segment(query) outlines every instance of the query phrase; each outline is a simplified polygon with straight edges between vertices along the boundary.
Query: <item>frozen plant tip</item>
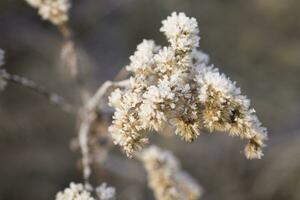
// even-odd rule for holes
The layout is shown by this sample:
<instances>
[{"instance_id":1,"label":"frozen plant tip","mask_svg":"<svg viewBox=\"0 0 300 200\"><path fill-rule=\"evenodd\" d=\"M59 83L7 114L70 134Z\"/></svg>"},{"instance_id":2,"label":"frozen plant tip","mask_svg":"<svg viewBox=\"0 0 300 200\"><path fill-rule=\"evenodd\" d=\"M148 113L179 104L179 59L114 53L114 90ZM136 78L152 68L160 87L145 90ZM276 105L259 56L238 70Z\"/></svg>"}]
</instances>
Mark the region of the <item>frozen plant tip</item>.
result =
<instances>
[{"instance_id":1,"label":"frozen plant tip","mask_svg":"<svg viewBox=\"0 0 300 200\"><path fill-rule=\"evenodd\" d=\"M42 19L47 20L51 22L56 25L60 25L68 21L68 12L70 8L71 4L70 5L70 0L25 0L28 4L37 9L39 14L42 18Z\"/></svg>"},{"instance_id":2,"label":"frozen plant tip","mask_svg":"<svg viewBox=\"0 0 300 200\"><path fill-rule=\"evenodd\" d=\"M70 186L63 191L57 193L56 198L56 200L114 200L115 198L115 189L111 187L107 187L106 183L104 183L96 189L96 192L97 196L95 199L92 195L92 188L91 190L86 188L83 184L79 183L78 184L74 183L70 183Z\"/></svg>"},{"instance_id":3,"label":"frozen plant tip","mask_svg":"<svg viewBox=\"0 0 300 200\"><path fill-rule=\"evenodd\" d=\"M250 102L245 96L241 95L240 89L227 77L216 68L209 64L209 56L197 49L200 39L198 25L196 19L187 17L184 13L173 12L167 19L162 21L162 26L160 30L164 33L170 45L165 47L157 46L153 40L145 40L137 46L137 50L130 58L130 63L126 69L132 73L129 86L123 90L117 89L109 97L110 105L115 108L112 124L109 129L115 144L120 145L129 157L142 148L148 141L147 132L154 130L160 133L165 126L173 126L177 135L187 142L193 142L200 134L200 130L204 128L210 131L222 131L227 132L232 136L238 136L249 141L244 150L247 159L262 158L262 148L267 137L266 129L262 126L255 114L254 110L250 108Z\"/></svg>"},{"instance_id":4,"label":"frozen plant tip","mask_svg":"<svg viewBox=\"0 0 300 200\"><path fill-rule=\"evenodd\" d=\"M149 186L154 192L155 196L157 200L197 200L202 194L202 190L200 186L185 172L181 171L179 162L173 155L171 152L162 150L156 146L152 146L142 151L140 157L144 165L148 175L148 180Z\"/></svg>"}]
</instances>

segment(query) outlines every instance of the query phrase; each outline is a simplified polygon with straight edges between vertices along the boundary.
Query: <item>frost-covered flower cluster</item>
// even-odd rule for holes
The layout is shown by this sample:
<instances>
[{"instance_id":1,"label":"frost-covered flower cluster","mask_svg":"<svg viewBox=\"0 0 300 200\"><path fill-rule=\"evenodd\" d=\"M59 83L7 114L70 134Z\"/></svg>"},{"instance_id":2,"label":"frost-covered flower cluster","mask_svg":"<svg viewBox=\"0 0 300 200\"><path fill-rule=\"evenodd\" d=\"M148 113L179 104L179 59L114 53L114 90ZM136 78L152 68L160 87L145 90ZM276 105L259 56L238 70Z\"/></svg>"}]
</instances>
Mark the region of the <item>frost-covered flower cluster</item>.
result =
<instances>
[{"instance_id":1,"label":"frost-covered flower cluster","mask_svg":"<svg viewBox=\"0 0 300 200\"><path fill-rule=\"evenodd\" d=\"M79 183L78 184L74 183L70 183L70 186L63 191L57 193L56 198L56 200L114 200L115 198L115 188L109 187L107 187L106 183L104 183L96 189L97 198L94 198L92 195L91 191L86 189L83 184Z\"/></svg>"},{"instance_id":2,"label":"frost-covered flower cluster","mask_svg":"<svg viewBox=\"0 0 300 200\"><path fill-rule=\"evenodd\" d=\"M141 152L141 159L144 165L147 172L148 176L149 187L154 191L155 196L157 200L194 200L198 199L202 194L202 190L198 183L194 180L185 172L181 171L179 162L173 155L171 152L162 150L155 146L151 146Z\"/></svg>"},{"instance_id":3,"label":"frost-covered flower cluster","mask_svg":"<svg viewBox=\"0 0 300 200\"><path fill-rule=\"evenodd\" d=\"M175 134L179 136L186 141L191 142L199 136L201 128L205 128L211 131L224 131L233 136L238 136L249 141L245 149L246 158L262 158L262 148L267 137L266 129L262 127L260 122L255 115L255 111L249 107L250 101L240 93L240 89L227 77L216 68L209 64L209 57L196 48L199 46L198 26L195 18L186 17L184 13L173 12L167 19L162 21L161 29L171 45L164 47L157 46L153 40L145 40L137 46L137 50L130 58L130 63L126 69L132 73L129 87L122 90L118 89L114 90L109 98L110 104L116 110L113 117L113 123L109 129L112 135L115 144L121 146L128 156L132 156L134 152L139 150L148 142L147 133L152 130L162 132L164 128L171 125L175 128Z\"/></svg>"},{"instance_id":4,"label":"frost-covered flower cluster","mask_svg":"<svg viewBox=\"0 0 300 200\"><path fill-rule=\"evenodd\" d=\"M68 12L70 8L71 4L70 5L70 0L25 0L28 4L37 9L39 14L42 18L42 19L51 21L53 24L58 25L65 23L68 19Z\"/></svg>"},{"instance_id":5,"label":"frost-covered flower cluster","mask_svg":"<svg viewBox=\"0 0 300 200\"><path fill-rule=\"evenodd\" d=\"M4 89L7 83L3 76L4 76L6 72L5 71L4 69L1 69L1 66L4 65L4 54L5 54L3 50L1 48L0 50L0 91Z\"/></svg>"}]
</instances>

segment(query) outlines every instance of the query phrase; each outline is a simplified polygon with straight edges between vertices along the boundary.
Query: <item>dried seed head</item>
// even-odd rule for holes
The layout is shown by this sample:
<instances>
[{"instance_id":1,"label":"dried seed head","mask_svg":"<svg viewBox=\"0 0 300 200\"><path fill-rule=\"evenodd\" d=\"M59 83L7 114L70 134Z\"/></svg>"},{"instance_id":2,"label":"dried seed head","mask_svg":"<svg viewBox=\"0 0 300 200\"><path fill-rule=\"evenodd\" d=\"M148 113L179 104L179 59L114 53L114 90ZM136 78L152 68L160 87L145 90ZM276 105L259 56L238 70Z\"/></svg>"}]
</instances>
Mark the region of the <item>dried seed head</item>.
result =
<instances>
[{"instance_id":1,"label":"dried seed head","mask_svg":"<svg viewBox=\"0 0 300 200\"><path fill-rule=\"evenodd\" d=\"M261 150L267 137L266 129L261 124L257 118L253 109L250 108L250 102L245 96L241 95L240 88L216 68L208 65L209 57L201 51L197 50L199 38L198 34L199 32L196 20L193 18L186 17L184 13L173 13L165 20L163 20L161 30L168 39L170 46L164 47L156 46L153 40L145 40L137 46L137 50L130 58L130 63L126 69L134 73L130 79L130 86L121 91L120 89L115 90L110 97L110 105L116 109L113 119L113 123L109 130L113 137L115 144L122 146L123 150L130 156L137 150L140 150L148 140L145 133L154 130L158 132L169 123L175 127L175 134L179 136L186 141L191 142L199 136L201 128L206 128L211 131L223 131L227 132L232 136L238 136L243 139L252 140L256 140L256 149L252 146L248 147L249 151L245 151L246 157L250 158L260 158L262 154ZM251 157L249 152L253 152Z\"/></svg>"}]
</instances>

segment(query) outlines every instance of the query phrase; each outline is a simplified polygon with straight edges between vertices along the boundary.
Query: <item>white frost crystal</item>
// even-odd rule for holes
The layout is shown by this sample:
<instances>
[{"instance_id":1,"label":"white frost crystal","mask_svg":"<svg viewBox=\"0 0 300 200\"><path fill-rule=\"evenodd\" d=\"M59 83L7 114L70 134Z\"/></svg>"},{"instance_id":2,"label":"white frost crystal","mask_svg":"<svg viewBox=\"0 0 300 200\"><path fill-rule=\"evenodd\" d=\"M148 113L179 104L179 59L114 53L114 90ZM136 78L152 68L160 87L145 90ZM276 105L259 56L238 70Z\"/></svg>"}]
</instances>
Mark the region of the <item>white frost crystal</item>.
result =
<instances>
[{"instance_id":1,"label":"white frost crystal","mask_svg":"<svg viewBox=\"0 0 300 200\"><path fill-rule=\"evenodd\" d=\"M162 21L163 26L161 27L160 31L164 33L169 41L172 47L177 50L187 51L192 49L196 47L198 47L200 37L198 36L199 32L198 25L196 19L187 17L184 13L179 13L173 12L167 19Z\"/></svg>"},{"instance_id":2,"label":"white frost crystal","mask_svg":"<svg viewBox=\"0 0 300 200\"><path fill-rule=\"evenodd\" d=\"M107 185L108 184L104 183L100 186L96 188L96 193L98 197L96 198L93 197L91 191L86 189L83 184L79 183L77 184L72 182L69 187L64 190L65 191L58 192L56 196L56 200L114 200L115 198L115 188L111 187L107 187Z\"/></svg>"},{"instance_id":3,"label":"white frost crystal","mask_svg":"<svg viewBox=\"0 0 300 200\"><path fill-rule=\"evenodd\" d=\"M56 200L95 200L91 195L91 193L84 188L83 184L79 184L71 183L70 184L69 188L67 188L63 191L62 192L58 192L56 196Z\"/></svg>"},{"instance_id":4,"label":"white frost crystal","mask_svg":"<svg viewBox=\"0 0 300 200\"><path fill-rule=\"evenodd\" d=\"M68 22L68 12L71 6L70 0L25 0L28 4L37 9L39 14L42 18L42 19L51 21L53 24L58 25L65 23L67 20Z\"/></svg>"},{"instance_id":5,"label":"white frost crystal","mask_svg":"<svg viewBox=\"0 0 300 200\"><path fill-rule=\"evenodd\" d=\"M110 105L116 109L110 131L115 144L120 145L129 157L142 148L148 142L147 133L152 130L159 132L166 126L173 125L176 135L188 142L193 142L200 134L200 130L205 128L211 131L224 131L233 136L238 136L249 141L244 150L247 159L259 158L263 155L262 148L267 137L266 129L262 126L255 114L254 110L250 108L250 101L241 92L234 82L212 65L209 65L209 56L198 49L200 37L198 35L199 31L196 19L187 17L184 13L173 12L167 19L162 21L162 26L160 30L164 33L171 46L161 47L157 46L153 40L145 40L137 46L137 50L130 58L130 63L126 69L132 73L129 87L122 90L117 89L110 95Z\"/></svg>"}]
</instances>

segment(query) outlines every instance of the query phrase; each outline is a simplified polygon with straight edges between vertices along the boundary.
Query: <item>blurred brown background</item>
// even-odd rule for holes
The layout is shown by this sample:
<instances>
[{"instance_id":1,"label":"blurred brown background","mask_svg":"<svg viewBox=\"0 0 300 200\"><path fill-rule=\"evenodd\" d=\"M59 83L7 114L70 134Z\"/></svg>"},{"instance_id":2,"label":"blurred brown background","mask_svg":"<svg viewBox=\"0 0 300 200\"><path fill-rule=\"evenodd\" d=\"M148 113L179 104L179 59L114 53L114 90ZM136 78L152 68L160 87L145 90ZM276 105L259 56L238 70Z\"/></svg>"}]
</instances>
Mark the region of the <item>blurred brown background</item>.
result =
<instances>
[{"instance_id":1,"label":"blurred brown background","mask_svg":"<svg viewBox=\"0 0 300 200\"><path fill-rule=\"evenodd\" d=\"M159 31L161 21L173 11L181 11L198 19L201 35L200 48L209 54L212 62L241 86L243 93L248 95L260 119L269 131L269 142L262 160L247 161L241 152L243 144L239 139L229 137L224 134L202 134L198 140L190 145L175 138L160 139L153 137L152 141L167 149L171 149L182 162L182 166L199 181L205 190L203 200L300 200L300 30L300 0L254 0L250 1L226 0L74 0L71 12L71 25L75 33L75 38L80 56L80 62L87 79L90 90L94 91L105 79L112 79L119 69L128 63L128 58L133 52L137 44L144 38L152 38L161 44L166 44L165 38ZM0 95L0 200L54 199L56 192L67 186L70 181L82 182L81 174L76 165L79 154L71 152L69 147L70 139L75 136L75 118L62 112L35 93L14 85L9 85ZM62 68L60 60L60 51L62 39L58 31L50 23L41 21L35 11L22 0L0 0L0 47L6 51L6 66L7 71L28 77L63 95L73 102L78 102L78 92ZM120 153L118 148L114 148L114 154L123 160L125 164L118 159L109 158L105 166L97 171L98 182L105 181L117 188L118 200L153 200L152 192L146 187L145 176L140 164L128 159ZM122 174L114 173L120 170Z\"/></svg>"}]
</instances>

